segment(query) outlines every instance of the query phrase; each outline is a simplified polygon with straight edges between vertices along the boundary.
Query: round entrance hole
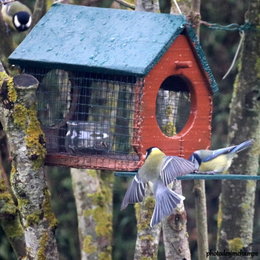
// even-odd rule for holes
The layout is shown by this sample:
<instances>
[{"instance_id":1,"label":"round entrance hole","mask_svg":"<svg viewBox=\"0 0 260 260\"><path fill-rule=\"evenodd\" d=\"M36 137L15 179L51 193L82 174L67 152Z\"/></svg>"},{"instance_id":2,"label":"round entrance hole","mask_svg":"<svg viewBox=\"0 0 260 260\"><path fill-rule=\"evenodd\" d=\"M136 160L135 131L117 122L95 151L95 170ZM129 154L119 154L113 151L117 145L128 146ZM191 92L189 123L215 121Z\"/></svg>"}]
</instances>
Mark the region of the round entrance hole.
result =
<instances>
[{"instance_id":1,"label":"round entrance hole","mask_svg":"<svg viewBox=\"0 0 260 260\"><path fill-rule=\"evenodd\" d=\"M190 83L185 77L177 75L173 75L166 78L161 85L157 95L156 104L156 118L159 126L162 132L167 136L173 136L181 131L184 127L189 118L191 106L190 89Z\"/></svg>"}]
</instances>

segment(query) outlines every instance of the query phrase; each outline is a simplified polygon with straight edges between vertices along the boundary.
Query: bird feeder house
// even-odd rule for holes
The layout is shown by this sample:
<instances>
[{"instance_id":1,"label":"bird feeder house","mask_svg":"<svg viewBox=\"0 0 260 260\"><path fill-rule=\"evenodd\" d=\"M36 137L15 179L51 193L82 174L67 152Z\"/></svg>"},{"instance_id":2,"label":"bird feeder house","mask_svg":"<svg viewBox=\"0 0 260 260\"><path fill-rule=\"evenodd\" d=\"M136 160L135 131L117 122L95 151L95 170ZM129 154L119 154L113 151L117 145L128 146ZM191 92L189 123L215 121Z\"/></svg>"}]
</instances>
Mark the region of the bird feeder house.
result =
<instances>
[{"instance_id":1,"label":"bird feeder house","mask_svg":"<svg viewBox=\"0 0 260 260\"><path fill-rule=\"evenodd\" d=\"M209 147L211 134L212 94L217 90L217 86L194 32L184 16L101 8L59 4L55 4L38 23L8 59L11 63L20 66L23 72L31 74L39 80L38 97L38 115L46 136L47 157L45 162L50 165L59 165L72 167L119 170L135 170L141 166L147 148L157 146L167 154L187 157L195 150Z\"/></svg>"}]
</instances>

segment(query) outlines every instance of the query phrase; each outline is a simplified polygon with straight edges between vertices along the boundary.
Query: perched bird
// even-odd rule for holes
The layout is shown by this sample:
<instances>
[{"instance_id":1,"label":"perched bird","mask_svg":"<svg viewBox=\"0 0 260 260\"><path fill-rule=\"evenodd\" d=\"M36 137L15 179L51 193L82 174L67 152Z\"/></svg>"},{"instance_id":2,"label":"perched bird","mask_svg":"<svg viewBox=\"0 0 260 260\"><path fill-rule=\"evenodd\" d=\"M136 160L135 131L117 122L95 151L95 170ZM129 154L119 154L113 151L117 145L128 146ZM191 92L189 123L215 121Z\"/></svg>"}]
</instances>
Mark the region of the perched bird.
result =
<instances>
[{"instance_id":1,"label":"perched bird","mask_svg":"<svg viewBox=\"0 0 260 260\"><path fill-rule=\"evenodd\" d=\"M8 27L15 31L19 31L20 32L25 31L30 28L32 21L32 15L30 9L25 5L18 1L3 1L1 2L2 6L1 11L4 22L6 23Z\"/></svg>"},{"instance_id":2,"label":"perched bird","mask_svg":"<svg viewBox=\"0 0 260 260\"><path fill-rule=\"evenodd\" d=\"M236 157L237 153L243 150L248 148L253 145L253 140L248 140L246 141L241 143L241 144L228 147L215 150L198 150L194 152L193 153L190 157L189 160L195 164L197 168L197 172L202 173L209 173L213 174L227 171L230 166L231 166L233 158Z\"/></svg>"},{"instance_id":3,"label":"perched bird","mask_svg":"<svg viewBox=\"0 0 260 260\"><path fill-rule=\"evenodd\" d=\"M150 181L153 185L153 192L155 199L155 206L152 217L150 222L150 226L153 226L161 221L165 217L171 215L176 206L186 198L181 195L176 193L168 188L167 185L174 181L176 177L188 174L195 171L195 165L191 162L182 158L175 156L166 156L159 148L153 147L147 150L145 162L136 175L132 181L125 195L121 205L121 210L125 209L129 204L137 203L142 201L145 195L145 187Z\"/></svg>"}]
</instances>

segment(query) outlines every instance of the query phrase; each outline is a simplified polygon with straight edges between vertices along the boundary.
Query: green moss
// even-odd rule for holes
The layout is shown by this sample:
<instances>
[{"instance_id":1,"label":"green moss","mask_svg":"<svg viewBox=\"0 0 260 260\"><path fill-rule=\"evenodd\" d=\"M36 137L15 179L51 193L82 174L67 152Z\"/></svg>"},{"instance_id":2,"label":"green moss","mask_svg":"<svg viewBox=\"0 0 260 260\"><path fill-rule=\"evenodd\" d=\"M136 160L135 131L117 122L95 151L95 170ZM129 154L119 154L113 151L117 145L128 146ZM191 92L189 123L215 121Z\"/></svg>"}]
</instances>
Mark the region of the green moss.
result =
<instances>
[{"instance_id":1,"label":"green moss","mask_svg":"<svg viewBox=\"0 0 260 260\"><path fill-rule=\"evenodd\" d=\"M14 162L12 162L10 176L10 183L14 183L14 177L17 171L16 167L14 166Z\"/></svg>"},{"instance_id":2,"label":"green moss","mask_svg":"<svg viewBox=\"0 0 260 260\"><path fill-rule=\"evenodd\" d=\"M44 234L43 232L42 238L41 236L39 248L37 254L37 258L35 259L42 260L46 260L46 250L48 242L48 234L46 231Z\"/></svg>"},{"instance_id":3,"label":"green moss","mask_svg":"<svg viewBox=\"0 0 260 260\"><path fill-rule=\"evenodd\" d=\"M97 170L92 169L88 169L86 172L86 174L90 175L91 177L96 178L97 176Z\"/></svg>"},{"instance_id":4,"label":"green moss","mask_svg":"<svg viewBox=\"0 0 260 260\"><path fill-rule=\"evenodd\" d=\"M10 77L4 72L0 72L0 89L4 81L8 79Z\"/></svg>"},{"instance_id":5,"label":"green moss","mask_svg":"<svg viewBox=\"0 0 260 260\"><path fill-rule=\"evenodd\" d=\"M260 59L258 56L256 62L255 66L256 74L258 79L260 79Z\"/></svg>"},{"instance_id":6,"label":"green moss","mask_svg":"<svg viewBox=\"0 0 260 260\"><path fill-rule=\"evenodd\" d=\"M46 150L43 143L41 143L41 136L44 140L44 134L40 126L40 124L37 118L37 112L35 108L31 108L29 109L28 110L28 116L29 122L28 126L26 130L26 134L25 141L26 139L26 144L29 150L29 155L33 160L33 161L35 168L40 168L43 164L46 153Z\"/></svg>"},{"instance_id":7,"label":"green moss","mask_svg":"<svg viewBox=\"0 0 260 260\"><path fill-rule=\"evenodd\" d=\"M58 221L53 212L51 206L50 199L50 195L48 190L46 188L44 192L45 197L43 202L43 206L44 216L48 221L51 228L56 228L58 223Z\"/></svg>"},{"instance_id":8,"label":"green moss","mask_svg":"<svg viewBox=\"0 0 260 260\"><path fill-rule=\"evenodd\" d=\"M111 247L107 247L107 250L100 253L99 252L98 259L99 260L112 260L112 255L111 257L112 249Z\"/></svg>"},{"instance_id":9,"label":"green moss","mask_svg":"<svg viewBox=\"0 0 260 260\"><path fill-rule=\"evenodd\" d=\"M246 202L242 203L240 204L242 205L240 205L242 209L246 211L250 209L251 207L252 206L248 203L244 203Z\"/></svg>"},{"instance_id":10,"label":"green moss","mask_svg":"<svg viewBox=\"0 0 260 260\"><path fill-rule=\"evenodd\" d=\"M153 257L143 256L139 259L142 260L154 260L157 258Z\"/></svg>"},{"instance_id":11,"label":"green moss","mask_svg":"<svg viewBox=\"0 0 260 260\"><path fill-rule=\"evenodd\" d=\"M12 77L9 77L7 85L8 87L8 97L9 101L10 101L14 103L16 102L17 98L17 93L14 86L13 79Z\"/></svg>"},{"instance_id":12,"label":"green moss","mask_svg":"<svg viewBox=\"0 0 260 260\"><path fill-rule=\"evenodd\" d=\"M151 235L144 235L140 236L140 238L141 240L152 241L154 240L154 237Z\"/></svg>"},{"instance_id":13,"label":"green moss","mask_svg":"<svg viewBox=\"0 0 260 260\"><path fill-rule=\"evenodd\" d=\"M222 207L220 206L218 211L217 220L217 225L218 229L220 229L222 225L222 217L223 219Z\"/></svg>"},{"instance_id":14,"label":"green moss","mask_svg":"<svg viewBox=\"0 0 260 260\"><path fill-rule=\"evenodd\" d=\"M92 237L89 235L85 237L83 241L83 251L88 254L91 254L97 251L97 248L92 241Z\"/></svg>"},{"instance_id":15,"label":"green moss","mask_svg":"<svg viewBox=\"0 0 260 260\"><path fill-rule=\"evenodd\" d=\"M106 180L104 180L104 183L101 179L100 183L100 187L101 187L100 191L90 194L88 194L88 197L92 199L93 209L85 210L84 215L87 216L92 216L96 224L95 229L97 236L101 236L110 237L112 236L112 213L109 207L107 206L111 203L112 199L112 190L107 184ZM109 178L110 181L111 177L106 176L105 177L105 178ZM112 175L111 172L110 175Z\"/></svg>"},{"instance_id":16,"label":"green moss","mask_svg":"<svg viewBox=\"0 0 260 260\"><path fill-rule=\"evenodd\" d=\"M8 81L7 82L8 99L9 101L15 103L17 99L17 95L16 91L14 87L13 78L8 75L8 74L4 72L0 72L0 89L4 81Z\"/></svg>"},{"instance_id":17,"label":"green moss","mask_svg":"<svg viewBox=\"0 0 260 260\"><path fill-rule=\"evenodd\" d=\"M24 233L20 220L20 219L17 214L15 217L10 219L6 219L1 221L2 225L3 228L8 238L15 238L22 237Z\"/></svg>"},{"instance_id":18,"label":"green moss","mask_svg":"<svg viewBox=\"0 0 260 260\"><path fill-rule=\"evenodd\" d=\"M14 105L13 114L13 118L15 125L22 129L23 130L25 130L27 125L27 108L24 106L20 104L16 104Z\"/></svg>"},{"instance_id":19,"label":"green moss","mask_svg":"<svg viewBox=\"0 0 260 260\"><path fill-rule=\"evenodd\" d=\"M16 215L17 209L17 208L14 203L11 193L8 190L4 181L5 180L0 180L0 215L7 215L5 216L12 215Z\"/></svg>"},{"instance_id":20,"label":"green moss","mask_svg":"<svg viewBox=\"0 0 260 260\"><path fill-rule=\"evenodd\" d=\"M246 183L247 192L248 191L249 191L253 189L255 189L256 185L256 182L252 180L248 180Z\"/></svg>"},{"instance_id":21,"label":"green moss","mask_svg":"<svg viewBox=\"0 0 260 260\"><path fill-rule=\"evenodd\" d=\"M174 122L169 122L162 127L163 133L164 133L168 136L174 136L176 133L176 128L174 124L172 123Z\"/></svg>"},{"instance_id":22,"label":"green moss","mask_svg":"<svg viewBox=\"0 0 260 260\"><path fill-rule=\"evenodd\" d=\"M46 150L44 146L44 142L41 141L43 140L44 141L44 134L40 126L40 124L37 118L37 112L35 108L33 107L29 108L29 109L24 106L20 104L15 104L14 107L13 114L13 118L14 122L18 127L24 131L26 135L25 137L26 145L28 149L28 155L31 160L33 160L33 164L36 169L37 169L42 166L46 153Z\"/></svg>"},{"instance_id":23,"label":"green moss","mask_svg":"<svg viewBox=\"0 0 260 260\"><path fill-rule=\"evenodd\" d=\"M145 229L150 228L150 220L152 216L153 211L155 202L154 198L151 196L147 196L142 203L143 204L137 203L135 205L136 214L137 222L137 228L138 232L139 232ZM141 214L141 207L143 208L142 215Z\"/></svg>"},{"instance_id":24,"label":"green moss","mask_svg":"<svg viewBox=\"0 0 260 260\"><path fill-rule=\"evenodd\" d=\"M6 190L6 185L3 179L0 179L0 193L3 192L7 191Z\"/></svg>"},{"instance_id":25,"label":"green moss","mask_svg":"<svg viewBox=\"0 0 260 260\"><path fill-rule=\"evenodd\" d=\"M41 218L42 212L41 210L38 210L34 212L33 213L26 216L26 224L27 228L29 226L37 225L40 222Z\"/></svg>"},{"instance_id":26,"label":"green moss","mask_svg":"<svg viewBox=\"0 0 260 260\"><path fill-rule=\"evenodd\" d=\"M84 216L89 217L87 216L92 216L96 224L95 229L97 236L106 236L110 237L112 234L112 213L110 212L104 207L97 206L95 208L87 210L84 211Z\"/></svg>"},{"instance_id":27,"label":"green moss","mask_svg":"<svg viewBox=\"0 0 260 260\"><path fill-rule=\"evenodd\" d=\"M228 242L229 250L232 251L239 252L244 246L241 238L235 238L231 240L226 241Z\"/></svg>"},{"instance_id":28,"label":"green moss","mask_svg":"<svg viewBox=\"0 0 260 260\"><path fill-rule=\"evenodd\" d=\"M18 207L20 209L27 205L28 203L29 205L29 200L25 198L21 198L17 197Z\"/></svg>"}]
</instances>

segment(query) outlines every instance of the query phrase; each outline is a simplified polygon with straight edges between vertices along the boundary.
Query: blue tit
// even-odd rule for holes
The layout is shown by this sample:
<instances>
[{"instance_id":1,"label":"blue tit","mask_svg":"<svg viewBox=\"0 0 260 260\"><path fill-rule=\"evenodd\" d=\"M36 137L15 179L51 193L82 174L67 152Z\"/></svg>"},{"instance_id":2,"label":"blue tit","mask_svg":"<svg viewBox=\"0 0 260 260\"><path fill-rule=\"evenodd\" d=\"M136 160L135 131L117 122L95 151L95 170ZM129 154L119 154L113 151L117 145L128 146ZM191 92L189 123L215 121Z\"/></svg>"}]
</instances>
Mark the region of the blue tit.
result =
<instances>
[{"instance_id":1,"label":"blue tit","mask_svg":"<svg viewBox=\"0 0 260 260\"><path fill-rule=\"evenodd\" d=\"M145 189L148 183L152 183L152 188L153 194L155 198L155 205L152 217L150 223L151 227L160 222L164 218L172 214L177 205L182 202L186 198L181 195L176 193L168 188L167 185L174 181L178 176L182 176L195 171L195 165L191 162L183 158L175 156L166 156L159 148L153 147L147 150L145 162L139 170L128 188L121 205L121 210L125 209L128 205L133 203L142 202L145 195Z\"/></svg>"},{"instance_id":2,"label":"blue tit","mask_svg":"<svg viewBox=\"0 0 260 260\"><path fill-rule=\"evenodd\" d=\"M248 140L241 143L241 144L228 147L215 150L198 150L194 152L193 153L190 157L189 160L193 162L196 166L197 168L197 172L202 173L210 173L212 174L224 172L228 170L232 163L233 158L236 157L237 153L252 146L253 144L253 140Z\"/></svg>"},{"instance_id":3,"label":"blue tit","mask_svg":"<svg viewBox=\"0 0 260 260\"><path fill-rule=\"evenodd\" d=\"M3 0L2 5L1 11L3 19L3 20L12 30L21 32L26 30L30 28L32 21L32 15L30 10L27 6L23 4L18 1L12 1L4 2Z\"/></svg>"}]
</instances>

